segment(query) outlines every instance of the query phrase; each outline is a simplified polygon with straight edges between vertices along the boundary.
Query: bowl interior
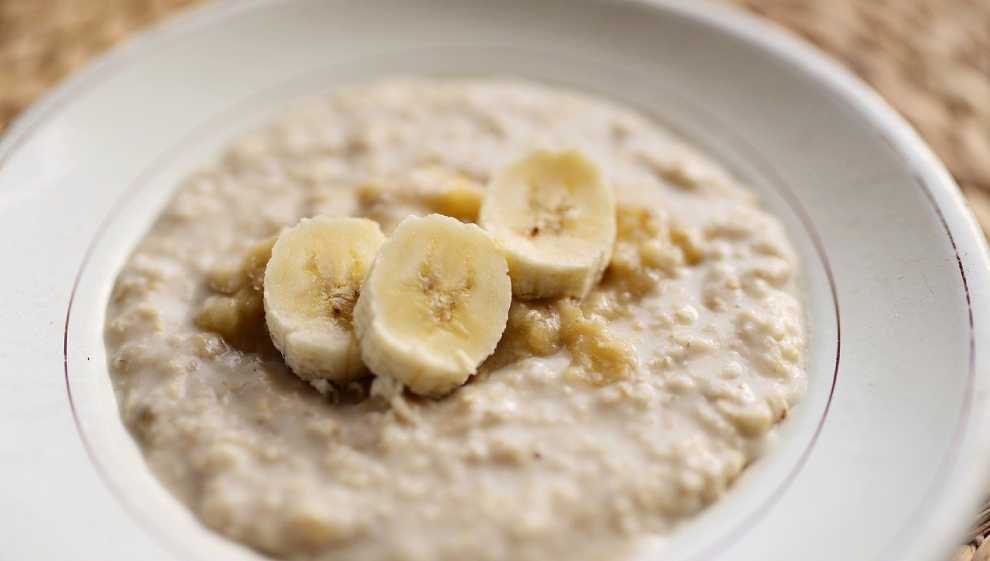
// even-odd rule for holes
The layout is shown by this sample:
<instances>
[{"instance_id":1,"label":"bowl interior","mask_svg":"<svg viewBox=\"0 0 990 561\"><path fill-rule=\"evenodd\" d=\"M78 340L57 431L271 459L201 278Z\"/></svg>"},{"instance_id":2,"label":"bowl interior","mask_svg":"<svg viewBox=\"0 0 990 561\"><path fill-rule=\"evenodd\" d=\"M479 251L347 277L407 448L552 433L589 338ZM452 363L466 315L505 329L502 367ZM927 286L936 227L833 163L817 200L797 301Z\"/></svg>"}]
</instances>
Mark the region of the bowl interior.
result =
<instances>
[{"instance_id":1,"label":"bowl interior","mask_svg":"<svg viewBox=\"0 0 990 561\"><path fill-rule=\"evenodd\" d=\"M951 501L950 482L975 408L974 343L983 316L974 321L969 286L983 290L984 279L963 264L984 250L954 206L942 173L870 96L806 51L783 52L790 40L721 8L683 4L573 0L503 1L298 0L290 2L219 5L157 34L104 64L58 108L57 118L38 124L14 165L0 174L0 187L26 177L44 177L52 185L37 202L48 206L44 221L72 224L80 235L51 245L68 265L57 272L66 283L76 282L67 328L65 366L77 427L103 480L119 501L99 507L124 509L147 533L120 535L123 541L159 543L147 558L248 559L258 555L205 531L153 478L118 417L103 350L104 309L116 272L182 177L218 153L234 137L302 99L347 84L395 74L503 74L562 84L618 99L667 124L740 175L784 223L799 254L810 329L808 394L781 428L777 445L742 476L727 496L670 535L663 559L790 559L796 551L808 559L873 558L924 534L904 555L921 559L952 541L948 525L924 525L938 502ZM60 191L86 190L84 200L57 196Z\"/></svg>"}]
</instances>

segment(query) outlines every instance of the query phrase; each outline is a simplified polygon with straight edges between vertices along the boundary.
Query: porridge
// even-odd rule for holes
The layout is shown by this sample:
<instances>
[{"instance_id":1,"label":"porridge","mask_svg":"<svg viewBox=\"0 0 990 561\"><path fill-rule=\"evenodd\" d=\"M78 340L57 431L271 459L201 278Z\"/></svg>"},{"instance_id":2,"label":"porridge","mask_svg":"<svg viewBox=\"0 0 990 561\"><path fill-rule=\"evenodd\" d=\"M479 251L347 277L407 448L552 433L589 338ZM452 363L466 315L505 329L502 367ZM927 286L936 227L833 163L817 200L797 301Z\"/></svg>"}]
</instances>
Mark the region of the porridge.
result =
<instances>
[{"instance_id":1,"label":"porridge","mask_svg":"<svg viewBox=\"0 0 990 561\"><path fill-rule=\"evenodd\" d=\"M623 559L659 542L674 525L718 498L759 454L805 389L803 311L796 289L796 259L783 229L733 177L644 117L606 101L513 80L391 80L346 89L292 109L273 124L242 139L212 166L188 178L120 272L107 310L106 339L112 378L123 420L140 444L151 469L208 527L276 558L326 560L450 560ZM615 208L602 269L556 292L520 283L510 255L513 298L506 293L497 345L467 381L438 391L418 391L414 377L369 375L353 347L333 375L306 366L272 322L271 273L289 227L353 216L388 243L403 235L411 216L446 215L449 229L481 221L495 172L528 153L545 148L578 150L601 169ZM327 305L347 330L365 306L356 290ZM532 236L563 227L546 219L533 228Z\"/></svg>"}]
</instances>

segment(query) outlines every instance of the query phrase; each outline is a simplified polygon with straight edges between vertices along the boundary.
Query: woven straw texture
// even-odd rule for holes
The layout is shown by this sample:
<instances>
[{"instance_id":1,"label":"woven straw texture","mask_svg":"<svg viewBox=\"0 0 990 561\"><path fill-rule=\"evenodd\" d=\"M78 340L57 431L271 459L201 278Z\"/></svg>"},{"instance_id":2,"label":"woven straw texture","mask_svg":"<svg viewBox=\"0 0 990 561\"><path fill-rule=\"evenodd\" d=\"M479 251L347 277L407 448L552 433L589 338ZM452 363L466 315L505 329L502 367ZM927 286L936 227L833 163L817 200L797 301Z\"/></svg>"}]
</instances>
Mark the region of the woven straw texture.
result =
<instances>
[{"instance_id":1,"label":"woven straw texture","mask_svg":"<svg viewBox=\"0 0 990 561\"><path fill-rule=\"evenodd\" d=\"M867 81L910 120L948 166L959 183L985 231L990 231L990 0L723 0L764 16L806 38L842 62ZM0 132L16 115L61 78L112 45L185 6L204 0L0 0ZM978 514L967 542L945 556L953 561L990 561L990 508Z\"/></svg>"}]
</instances>

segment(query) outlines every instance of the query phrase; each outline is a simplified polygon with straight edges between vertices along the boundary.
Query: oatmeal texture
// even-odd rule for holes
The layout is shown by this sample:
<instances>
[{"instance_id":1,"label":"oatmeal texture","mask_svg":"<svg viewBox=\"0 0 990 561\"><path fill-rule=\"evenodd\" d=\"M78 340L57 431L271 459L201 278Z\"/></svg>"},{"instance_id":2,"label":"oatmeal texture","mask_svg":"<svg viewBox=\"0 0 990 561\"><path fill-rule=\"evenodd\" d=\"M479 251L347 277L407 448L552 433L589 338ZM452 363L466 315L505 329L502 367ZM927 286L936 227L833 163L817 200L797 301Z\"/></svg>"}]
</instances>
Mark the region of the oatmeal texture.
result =
<instances>
[{"instance_id":1,"label":"oatmeal texture","mask_svg":"<svg viewBox=\"0 0 990 561\"><path fill-rule=\"evenodd\" d=\"M121 415L141 445L152 471L210 528L267 554L282 558L350 561L624 559L664 536L676 523L714 501L757 456L802 392L803 311L795 286L796 260L783 228L718 165L681 144L655 123L631 111L592 97L507 79L424 80L396 78L340 91L290 110L277 122L242 139L212 166L188 178L121 271L108 307L105 341ZM439 212L472 222L492 170L536 147L576 147L597 161L617 190L619 238L602 282L583 300L515 301L500 346L466 385L442 400L418 399L385 380L361 380L322 394L290 372L265 332L260 296L261 274L276 232L314 214L370 217L389 234L405 215Z\"/></svg>"}]
</instances>

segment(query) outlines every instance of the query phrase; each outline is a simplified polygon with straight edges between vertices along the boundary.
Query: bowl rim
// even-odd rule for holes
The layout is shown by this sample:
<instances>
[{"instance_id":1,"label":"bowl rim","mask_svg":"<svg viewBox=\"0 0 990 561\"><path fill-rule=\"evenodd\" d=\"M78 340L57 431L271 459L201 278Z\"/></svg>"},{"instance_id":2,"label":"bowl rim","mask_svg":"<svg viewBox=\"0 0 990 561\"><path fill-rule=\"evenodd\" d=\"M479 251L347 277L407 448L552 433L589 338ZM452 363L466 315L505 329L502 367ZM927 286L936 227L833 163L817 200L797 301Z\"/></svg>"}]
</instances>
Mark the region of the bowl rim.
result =
<instances>
[{"instance_id":1,"label":"bowl rim","mask_svg":"<svg viewBox=\"0 0 990 561\"><path fill-rule=\"evenodd\" d=\"M885 548L884 558L896 558L914 545L921 530L934 519L934 505L975 509L980 498L974 494L974 481L990 481L990 426L973 425L974 417L987 413L988 401L977 402L973 396L990 393L990 361L976 350L990 343L990 320L985 313L974 314L974 306L985 312L990 296L990 254L985 237L956 183L944 165L911 125L870 86L823 52L787 30L734 6L688 0L611 0L664 10L684 19L702 22L752 45L785 64L781 67L814 84L868 127L913 173L914 181L932 207L953 248L969 312L969 368L964 399L952 436L952 443L921 500ZM17 154L19 149L65 105L147 53L190 34L258 8L290 3L294 0L220 0L184 9L108 50L62 80L12 120L0 136L0 172ZM961 466L963 443L971 440L967 457L977 460L968 465L964 484L949 479ZM945 524L937 541L948 541L952 533L961 536L966 528L955 532Z\"/></svg>"}]
</instances>

